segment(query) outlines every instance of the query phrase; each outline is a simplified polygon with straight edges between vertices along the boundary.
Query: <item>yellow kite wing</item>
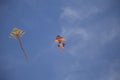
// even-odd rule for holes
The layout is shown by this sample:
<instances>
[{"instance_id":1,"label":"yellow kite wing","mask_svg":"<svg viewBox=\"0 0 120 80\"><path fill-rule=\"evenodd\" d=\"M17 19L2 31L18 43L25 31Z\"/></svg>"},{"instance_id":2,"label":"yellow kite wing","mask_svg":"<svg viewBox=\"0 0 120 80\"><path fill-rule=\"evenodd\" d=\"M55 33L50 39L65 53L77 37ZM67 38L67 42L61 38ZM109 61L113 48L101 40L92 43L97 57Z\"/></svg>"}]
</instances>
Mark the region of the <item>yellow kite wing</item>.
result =
<instances>
[{"instance_id":1,"label":"yellow kite wing","mask_svg":"<svg viewBox=\"0 0 120 80\"><path fill-rule=\"evenodd\" d=\"M11 33L15 35L23 35L24 33L24 31L20 29L17 28L13 28L12 32Z\"/></svg>"}]
</instances>

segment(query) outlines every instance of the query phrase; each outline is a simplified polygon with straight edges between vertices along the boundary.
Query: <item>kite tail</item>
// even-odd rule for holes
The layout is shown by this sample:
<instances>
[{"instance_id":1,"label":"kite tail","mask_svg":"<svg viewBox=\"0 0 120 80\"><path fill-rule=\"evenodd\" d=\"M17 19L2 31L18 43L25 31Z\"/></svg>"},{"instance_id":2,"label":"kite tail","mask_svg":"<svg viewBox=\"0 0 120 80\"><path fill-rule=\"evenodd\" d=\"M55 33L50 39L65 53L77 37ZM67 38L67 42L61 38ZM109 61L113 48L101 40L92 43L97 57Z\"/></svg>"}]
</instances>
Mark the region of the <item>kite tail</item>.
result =
<instances>
[{"instance_id":1,"label":"kite tail","mask_svg":"<svg viewBox=\"0 0 120 80\"><path fill-rule=\"evenodd\" d=\"M60 50L61 54L63 50L61 47Z\"/></svg>"},{"instance_id":2,"label":"kite tail","mask_svg":"<svg viewBox=\"0 0 120 80\"><path fill-rule=\"evenodd\" d=\"M60 46L60 50L61 54L62 52L64 48L65 47Z\"/></svg>"},{"instance_id":3,"label":"kite tail","mask_svg":"<svg viewBox=\"0 0 120 80\"><path fill-rule=\"evenodd\" d=\"M17 38L21 48L24 54L24 56L28 64L28 58L26 53L24 49L21 41L19 36L18 34Z\"/></svg>"}]
</instances>

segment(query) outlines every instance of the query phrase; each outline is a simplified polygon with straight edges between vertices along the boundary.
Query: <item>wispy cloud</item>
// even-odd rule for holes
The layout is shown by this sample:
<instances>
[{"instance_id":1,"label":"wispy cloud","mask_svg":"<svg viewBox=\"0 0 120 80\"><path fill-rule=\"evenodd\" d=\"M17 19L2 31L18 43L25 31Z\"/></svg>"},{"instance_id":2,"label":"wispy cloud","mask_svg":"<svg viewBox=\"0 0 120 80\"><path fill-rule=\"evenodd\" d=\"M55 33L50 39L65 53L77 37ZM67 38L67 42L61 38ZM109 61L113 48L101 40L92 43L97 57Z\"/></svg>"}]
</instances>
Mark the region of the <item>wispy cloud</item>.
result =
<instances>
[{"instance_id":1,"label":"wispy cloud","mask_svg":"<svg viewBox=\"0 0 120 80\"><path fill-rule=\"evenodd\" d=\"M80 43L82 43L83 45L81 46L84 46L84 45L83 42L86 43L90 42L94 44L95 43L99 44L100 45L104 44L110 41L116 37L114 36L117 36L120 31L118 30L119 28L119 23L115 23L115 21L117 21L118 20L113 18L114 17L108 17L110 18L106 17L103 21L97 22L97 20L95 24L95 21L90 23L94 23L92 24L84 27L80 25L81 22L85 22L85 18L90 17L92 16L90 15L95 15L100 14L98 13L103 11L101 10L100 10L95 7L89 7L86 9L84 8L80 10L77 10L71 7L72 6L68 7L68 6L64 8L62 14L61 12L60 21L62 30L61 34L65 36L68 40L73 39L70 41L74 41L71 43L78 42L78 44L77 45ZM76 48L79 47L80 49L80 46L78 46L76 46ZM109 20L111 19L115 19L114 20L114 23L113 20ZM113 25L111 25L107 23L111 23ZM74 47L74 44L73 45Z\"/></svg>"},{"instance_id":2,"label":"wispy cloud","mask_svg":"<svg viewBox=\"0 0 120 80\"><path fill-rule=\"evenodd\" d=\"M67 66L64 65L64 68L61 69L59 73L64 75L60 75L64 78L61 80L81 80L79 79L86 80L97 80L95 79L102 80L116 80L120 77L117 76L115 76L119 74L115 71L114 70L115 75L111 77L107 78L105 78L108 75L104 74L105 77L103 78L103 76L104 75L100 76L101 74L99 73L104 73L105 68L111 76L112 75L111 72L110 73L108 69L106 69L105 65L110 64L110 61L106 62L103 59L104 50L102 50L105 45L111 43L113 43L116 38L117 36L118 38L120 31L120 27L119 29L120 24L118 21L119 19L113 15L107 15L107 10L111 8L109 8L112 1L108 3L103 1L100 1L100 4L96 2L97 3L89 4L85 5L85 4L83 0L81 0L82 2L80 6L72 5L73 4L62 7L62 11L60 17L60 21L62 32L61 30L61 35L63 35L66 39L67 37L66 48L66 52L75 58L74 62L70 64ZM99 67L100 66L103 68L98 68L102 70L96 74L96 73L92 67L97 68ZM76 5L80 3L77 3L77 0L76 1ZM95 76L93 78L93 75L97 75ZM100 5L103 4L102 6ZM85 77L87 76L88 78ZM84 4L82 4L83 2ZM87 22L88 20L89 22ZM90 24L88 23L90 22ZM101 61L101 65L100 63ZM110 65L109 67L111 67ZM113 69L112 67L111 69ZM64 72L61 72L62 71Z\"/></svg>"},{"instance_id":3,"label":"wispy cloud","mask_svg":"<svg viewBox=\"0 0 120 80\"><path fill-rule=\"evenodd\" d=\"M93 6L89 7L76 8L69 6L65 7L62 8L63 12L61 14L60 18L63 19L70 21L82 20L96 13L100 12L100 10L96 7Z\"/></svg>"}]
</instances>

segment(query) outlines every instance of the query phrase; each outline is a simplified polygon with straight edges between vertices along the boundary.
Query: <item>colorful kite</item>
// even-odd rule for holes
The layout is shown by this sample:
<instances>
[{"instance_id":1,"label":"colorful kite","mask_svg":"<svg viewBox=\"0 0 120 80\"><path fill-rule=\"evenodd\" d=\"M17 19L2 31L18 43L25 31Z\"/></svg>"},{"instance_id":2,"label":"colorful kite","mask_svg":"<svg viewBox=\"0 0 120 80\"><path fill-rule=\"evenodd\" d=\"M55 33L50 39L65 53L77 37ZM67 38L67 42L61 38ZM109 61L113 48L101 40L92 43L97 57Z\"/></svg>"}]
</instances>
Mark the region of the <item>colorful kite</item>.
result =
<instances>
[{"instance_id":1,"label":"colorful kite","mask_svg":"<svg viewBox=\"0 0 120 80\"><path fill-rule=\"evenodd\" d=\"M61 51L64 47L66 45L62 42L66 41L65 38L64 38L59 35L57 35L55 41L56 42L58 43L58 47L60 47Z\"/></svg>"},{"instance_id":2,"label":"colorful kite","mask_svg":"<svg viewBox=\"0 0 120 80\"><path fill-rule=\"evenodd\" d=\"M25 32L22 30L17 28L13 28L12 32L10 33L10 37L13 38L17 39L20 46L24 54L24 56L27 62L28 62L28 58L26 53L24 49L20 38Z\"/></svg>"}]
</instances>

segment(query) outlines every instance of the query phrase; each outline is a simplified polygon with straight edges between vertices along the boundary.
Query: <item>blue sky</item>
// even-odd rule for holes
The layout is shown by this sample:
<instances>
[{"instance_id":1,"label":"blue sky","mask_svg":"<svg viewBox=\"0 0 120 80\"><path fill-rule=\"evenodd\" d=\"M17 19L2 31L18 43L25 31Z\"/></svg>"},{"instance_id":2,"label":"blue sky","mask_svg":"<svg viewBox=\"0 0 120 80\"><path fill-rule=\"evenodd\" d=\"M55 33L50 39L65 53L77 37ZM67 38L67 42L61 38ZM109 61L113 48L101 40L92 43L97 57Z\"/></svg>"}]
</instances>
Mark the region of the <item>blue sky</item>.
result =
<instances>
[{"instance_id":1,"label":"blue sky","mask_svg":"<svg viewBox=\"0 0 120 80\"><path fill-rule=\"evenodd\" d=\"M0 80L120 80L120 11L119 0L0 0L0 37L1 35L0 42ZM25 60L22 52L18 44L17 40L9 38L9 34L14 27L16 27L24 30L25 34L21 38L24 47L27 53L29 60L29 64L27 64ZM65 43L66 45L63 51L61 53L54 40L56 35L60 34L68 40Z\"/></svg>"}]
</instances>

